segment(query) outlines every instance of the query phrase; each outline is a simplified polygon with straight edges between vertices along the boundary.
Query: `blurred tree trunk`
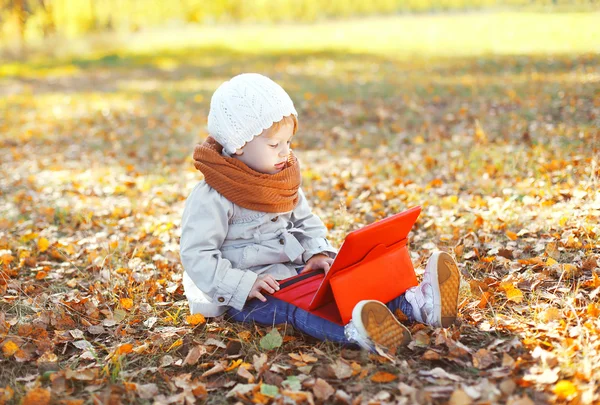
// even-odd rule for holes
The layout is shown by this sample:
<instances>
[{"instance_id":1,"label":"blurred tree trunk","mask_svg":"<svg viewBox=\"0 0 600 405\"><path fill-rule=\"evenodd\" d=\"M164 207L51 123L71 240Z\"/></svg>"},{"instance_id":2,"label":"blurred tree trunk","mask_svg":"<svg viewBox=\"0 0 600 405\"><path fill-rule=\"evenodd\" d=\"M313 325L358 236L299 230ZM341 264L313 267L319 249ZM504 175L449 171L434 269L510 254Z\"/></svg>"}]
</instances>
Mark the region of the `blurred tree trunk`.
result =
<instances>
[{"instance_id":1,"label":"blurred tree trunk","mask_svg":"<svg viewBox=\"0 0 600 405\"><path fill-rule=\"evenodd\" d=\"M15 0L14 4L14 8L18 23L19 47L20 57L25 58L26 49L25 34L26 27L27 21L27 14L25 0Z\"/></svg>"},{"instance_id":2,"label":"blurred tree trunk","mask_svg":"<svg viewBox=\"0 0 600 405\"><path fill-rule=\"evenodd\" d=\"M44 21L42 26L43 34L44 38L48 38L48 37L56 32L56 24L54 18L54 12L53 5L51 0L39 0L39 3L44 13Z\"/></svg>"}]
</instances>

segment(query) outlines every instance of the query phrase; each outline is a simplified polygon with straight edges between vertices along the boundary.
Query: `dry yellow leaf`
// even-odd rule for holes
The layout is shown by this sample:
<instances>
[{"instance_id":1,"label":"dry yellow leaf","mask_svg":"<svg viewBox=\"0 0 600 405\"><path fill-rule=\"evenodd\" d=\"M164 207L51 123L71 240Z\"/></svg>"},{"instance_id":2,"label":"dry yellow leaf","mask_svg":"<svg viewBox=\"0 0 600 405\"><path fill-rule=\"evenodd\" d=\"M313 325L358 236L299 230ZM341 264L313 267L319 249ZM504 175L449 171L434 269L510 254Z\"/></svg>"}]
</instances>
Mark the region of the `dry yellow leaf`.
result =
<instances>
[{"instance_id":1,"label":"dry yellow leaf","mask_svg":"<svg viewBox=\"0 0 600 405\"><path fill-rule=\"evenodd\" d=\"M578 274L579 272L578 268L575 265L567 263L568 264L562 264L562 268L564 276L568 277L572 277Z\"/></svg>"},{"instance_id":2,"label":"dry yellow leaf","mask_svg":"<svg viewBox=\"0 0 600 405\"><path fill-rule=\"evenodd\" d=\"M193 314L186 317L186 323L192 326L195 326L200 324L204 324L206 321L205 317L201 314L197 313L198 314Z\"/></svg>"},{"instance_id":3,"label":"dry yellow leaf","mask_svg":"<svg viewBox=\"0 0 600 405\"><path fill-rule=\"evenodd\" d=\"M557 396L560 400L564 400L578 393L577 387L571 382L567 380L562 380L557 382L553 389L553 391Z\"/></svg>"},{"instance_id":4,"label":"dry yellow leaf","mask_svg":"<svg viewBox=\"0 0 600 405\"><path fill-rule=\"evenodd\" d=\"M25 235L20 239L25 243L26 243L33 240L34 239L38 237L38 234L36 233L29 233Z\"/></svg>"},{"instance_id":5,"label":"dry yellow leaf","mask_svg":"<svg viewBox=\"0 0 600 405\"><path fill-rule=\"evenodd\" d=\"M587 315L591 317L596 318L600 315L600 309L596 304L592 303L589 303L586 309Z\"/></svg>"},{"instance_id":6,"label":"dry yellow leaf","mask_svg":"<svg viewBox=\"0 0 600 405\"><path fill-rule=\"evenodd\" d=\"M131 309L133 306L133 300L130 298L121 298L120 301L121 307L128 310Z\"/></svg>"},{"instance_id":7,"label":"dry yellow leaf","mask_svg":"<svg viewBox=\"0 0 600 405\"><path fill-rule=\"evenodd\" d=\"M1 256L0 257L0 264L9 264L14 261L15 257L9 254L5 254Z\"/></svg>"},{"instance_id":8,"label":"dry yellow leaf","mask_svg":"<svg viewBox=\"0 0 600 405\"><path fill-rule=\"evenodd\" d=\"M519 303L523 300L523 294L521 290L520 290L511 283L509 282L503 282L500 286L505 292L507 299L514 302Z\"/></svg>"},{"instance_id":9,"label":"dry yellow leaf","mask_svg":"<svg viewBox=\"0 0 600 405\"><path fill-rule=\"evenodd\" d=\"M518 239L518 235L514 232L510 231L506 231L505 234L508 238L514 241L514 240Z\"/></svg>"},{"instance_id":10,"label":"dry yellow leaf","mask_svg":"<svg viewBox=\"0 0 600 405\"><path fill-rule=\"evenodd\" d=\"M11 356L19 350L19 346L9 339L2 347L3 352L6 357L10 357Z\"/></svg>"},{"instance_id":11,"label":"dry yellow leaf","mask_svg":"<svg viewBox=\"0 0 600 405\"><path fill-rule=\"evenodd\" d=\"M180 338L181 339L177 339L166 351L168 352L182 345L183 344L183 340Z\"/></svg>"},{"instance_id":12,"label":"dry yellow leaf","mask_svg":"<svg viewBox=\"0 0 600 405\"><path fill-rule=\"evenodd\" d=\"M244 359L237 359L239 360L232 361L230 365L225 369L225 372L228 372L234 370L240 366L242 364L243 360Z\"/></svg>"},{"instance_id":13,"label":"dry yellow leaf","mask_svg":"<svg viewBox=\"0 0 600 405\"><path fill-rule=\"evenodd\" d=\"M41 237L38 241L37 245L40 252L45 252L48 248L50 245L50 244L47 238Z\"/></svg>"},{"instance_id":14,"label":"dry yellow leaf","mask_svg":"<svg viewBox=\"0 0 600 405\"><path fill-rule=\"evenodd\" d=\"M543 320L546 322L551 322L555 320L557 320L561 318L561 313L557 308L551 307L553 308L549 308L544 312L543 316Z\"/></svg>"}]
</instances>

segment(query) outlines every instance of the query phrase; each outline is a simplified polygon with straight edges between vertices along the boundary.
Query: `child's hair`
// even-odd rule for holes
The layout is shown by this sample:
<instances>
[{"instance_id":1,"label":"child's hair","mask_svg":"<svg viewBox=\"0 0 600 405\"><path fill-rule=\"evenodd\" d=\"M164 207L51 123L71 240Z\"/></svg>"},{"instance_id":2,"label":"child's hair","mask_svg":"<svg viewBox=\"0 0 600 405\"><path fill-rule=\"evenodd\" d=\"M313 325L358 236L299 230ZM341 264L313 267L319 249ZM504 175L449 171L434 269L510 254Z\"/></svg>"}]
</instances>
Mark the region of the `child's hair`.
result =
<instances>
[{"instance_id":1,"label":"child's hair","mask_svg":"<svg viewBox=\"0 0 600 405\"><path fill-rule=\"evenodd\" d=\"M272 136L272 134L276 133L282 126L286 126L292 124L293 124L293 134L294 136L297 131L298 127L298 122L297 118L294 114L290 114L292 115L285 116L279 121L273 123L266 135L268 137Z\"/></svg>"}]
</instances>

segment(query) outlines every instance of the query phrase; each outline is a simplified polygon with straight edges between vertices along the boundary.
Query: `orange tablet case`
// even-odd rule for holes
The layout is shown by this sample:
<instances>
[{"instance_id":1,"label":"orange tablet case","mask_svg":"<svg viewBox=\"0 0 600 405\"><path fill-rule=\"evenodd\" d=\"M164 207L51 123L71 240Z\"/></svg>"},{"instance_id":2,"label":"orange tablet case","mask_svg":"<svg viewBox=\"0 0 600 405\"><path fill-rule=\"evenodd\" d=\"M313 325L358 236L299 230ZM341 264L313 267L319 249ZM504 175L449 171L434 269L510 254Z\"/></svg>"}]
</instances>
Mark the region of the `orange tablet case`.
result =
<instances>
[{"instance_id":1,"label":"orange tablet case","mask_svg":"<svg viewBox=\"0 0 600 405\"><path fill-rule=\"evenodd\" d=\"M348 234L327 276L321 271L310 271L288 279L280 281L280 289L273 296L338 324L345 325L351 318L353 308L360 300L373 299L386 303L395 298L411 287L418 284L407 246L407 237L421 210L419 206L408 210L369 225Z\"/></svg>"}]
</instances>

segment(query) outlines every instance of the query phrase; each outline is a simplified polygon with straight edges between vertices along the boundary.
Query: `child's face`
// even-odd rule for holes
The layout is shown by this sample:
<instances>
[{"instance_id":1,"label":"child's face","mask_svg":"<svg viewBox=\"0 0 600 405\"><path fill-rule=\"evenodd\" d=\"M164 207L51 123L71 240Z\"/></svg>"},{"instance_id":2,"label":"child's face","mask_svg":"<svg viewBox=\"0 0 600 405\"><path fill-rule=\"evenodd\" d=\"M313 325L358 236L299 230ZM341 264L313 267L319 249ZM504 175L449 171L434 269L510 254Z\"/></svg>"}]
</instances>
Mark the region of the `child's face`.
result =
<instances>
[{"instance_id":1,"label":"child's face","mask_svg":"<svg viewBox=\"0 0 600 405\"><path fill-rule=\"evenodd\" d=\"M266 174L274 174L280 171L285 167L290 151L290 145L293 134L294 125L282 125L278 131L273 131L273 127L265 130L259 135L255 137L241 148L236 151L233 157L238 159L254 170Z\"/></svg>"}]
</instances>

